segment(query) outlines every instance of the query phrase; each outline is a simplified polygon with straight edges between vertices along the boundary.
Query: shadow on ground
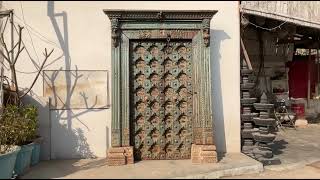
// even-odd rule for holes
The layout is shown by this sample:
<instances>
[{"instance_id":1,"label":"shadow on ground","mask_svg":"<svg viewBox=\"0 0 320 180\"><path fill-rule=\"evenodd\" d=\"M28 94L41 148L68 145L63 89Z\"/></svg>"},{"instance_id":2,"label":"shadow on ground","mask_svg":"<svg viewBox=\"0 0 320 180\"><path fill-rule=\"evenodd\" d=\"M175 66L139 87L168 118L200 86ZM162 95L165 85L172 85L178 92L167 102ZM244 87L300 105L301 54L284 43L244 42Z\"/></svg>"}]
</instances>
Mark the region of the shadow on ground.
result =
<instances>
[{"instance_id":1,"label":"shadow on ground","mask_svg":"<svg viewBox=\"0 0 320 180\"><path fill-rule=\"evenodd\" d=\"M62 178L71 174L81 171L98 168L107 165L106 163L106 159L99 159L95 160L91 159L86 160L86 162L82 162L84 161L79 159L75 159L73 160L55 160L43 161L41 162L37 165L31 168L31 170L24 176L20 179L47 179Z\"/></svg>"},{"instance_id":2,"label":"shadow on ground","mask_svg":"<svg viewBox=\"0 0 320 180\"><path fill-rule=\"evenodd\" d=\"M285 146L289 143L283 139L280 140L276 140L269 146L272 148L274 155L278 155L283 153L285 150L287 146Z\"/></svg>"},{"instance_id":3,"label":"shadow on ground","mask_svg":"<svg viewBox=\"0 0 320 180\"><path fill-rule=\"evenodd\" d=\"M269 170L279 170L290 169L304 166L315 161L320 161L320 141L316 138L319 137L320 128L320 124L309 124L307 127L294 129L295 128L285 128L277 133L277 136L274 142L271 146L273 150L275 158L279 158L282 164L278 165L274 165L270 166Z\"/></svg>"}]
</instances>

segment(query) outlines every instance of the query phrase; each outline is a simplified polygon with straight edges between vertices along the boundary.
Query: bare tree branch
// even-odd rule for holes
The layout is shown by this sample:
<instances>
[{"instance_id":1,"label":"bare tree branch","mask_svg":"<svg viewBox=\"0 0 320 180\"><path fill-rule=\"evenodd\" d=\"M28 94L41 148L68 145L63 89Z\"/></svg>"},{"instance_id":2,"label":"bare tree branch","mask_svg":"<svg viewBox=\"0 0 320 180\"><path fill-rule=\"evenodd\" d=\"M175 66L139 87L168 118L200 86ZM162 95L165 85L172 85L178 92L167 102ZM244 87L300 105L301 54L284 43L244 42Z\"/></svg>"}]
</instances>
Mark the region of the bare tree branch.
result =
<instances>
[{"instance_id":1,"label":"bare tree branch","mask_svg":"<svg viewBox=\"0 0 320 180\"><path fill-rule=\"evenodd\" d=\"M8 61L10 61L10 59L7 59L9 58L5 56L2 50L0 50L0 54Z\"/></svg>"},{"instance_id":2,"label":"bare tree branch","mask_svg":"<svg viewBox=\"0 0 320 180\"><path fill-rule=\"evenodd\" d=\"M53 48L49 54L48 55L47 50L45 47L45 52L44 54L45 58L38 72L38 73L32 83L30 87L27 91L28 92L26 92L21 96L18 98L23 98L24 96L28 94L33 87L39 76L47 60L53 52L54 50Z\"/></svg>"},{"instance_id":3,"label":"bare tree branch","mask_svg":"<svg viewBox=\"0 0 320 180\"><path fill-rule=\"evenodd\" d=\"M16 57L13 64L16 64L18 57L22 51L23 51L25 47L22 47L17 53Z\"/></svg>"},{"instance_id":4,"label":"bare tree branch","mask_svg":"<svg viewBox=\"0 0 320 180\"><path fill-rule=\"evenodd\" d=\"M19 33L18 48L18 52L14 60L13 59L13 64L16 64L16 62L20 54L24 48L24 46L21 50L20 47L21 49L22 35L22 31L24 27L21 27L19 24Z\"/></svg>"},{"instance_id":5,"label":"bare tree branch","mask_svg":"<svg viewBox=\"0 0 320 180\"><path fill-rule=\"evenodd\" d=\"M18 92L19 94L18 90L19 91L17 79L16 73L15 66L14 64L10 64L10 68L12 72L13 76L13 82L15 86L16 94L17 94L18 102L20 102L19 96Z\"/></svg>"},{"instance_id":6,"label":"bare tree branch","mask_svg":"<svg viewBox=\"0 0 320 180\"><path fill-rule=\"evenodd\" d=\"M45 55L44 61L43 61L37 74L30 87L23 95L19 96L19 90L16 73L16 69L15 65L21 53L25 48L24 44L22 47L22 31L24 28L19 25L18 36L18 42L11 48L13 49L8 50L7 44L5 42L3 33L0 34L0 43L5 51L1 50L0 49L0 53L9 64L10 65L10 69L12 76L12 82L15 87L12 91L15 91L15 99L13 99L14 103L19 106L21 101L19 100L23 97L29 93L33 87L39 76L47 60L51 55L53 53L54 49L52 49L48 54L46 47L45 50L44 57ZM17 52L15 56L10 58L10 53L12 56L14 52L17 47Z\"/></svg>"},{"instance_id":7,"label":"bare tree branch","mask_svg":"<svg viewBox=\"0 0 320 180\"><path fill-rule=\"evenodd\" d=\"M10 53L18 46L19 42L17 42L14 46L9 52Z\"/></svg>"},{"instance_id":8,"label":"bare tree branch","mask_svg":"<svg viewBox=\"0 0 320 180\"><path fill-rule=\"evenodd\" d=\"M1 33L1 37L0 40L2 41L0 41L4 48L7 54L7 59L5 60L8 60L8 63L11 64L10 55L9 51L5 42L4 39L3 33Z\"/></svg>"}]
</instances>

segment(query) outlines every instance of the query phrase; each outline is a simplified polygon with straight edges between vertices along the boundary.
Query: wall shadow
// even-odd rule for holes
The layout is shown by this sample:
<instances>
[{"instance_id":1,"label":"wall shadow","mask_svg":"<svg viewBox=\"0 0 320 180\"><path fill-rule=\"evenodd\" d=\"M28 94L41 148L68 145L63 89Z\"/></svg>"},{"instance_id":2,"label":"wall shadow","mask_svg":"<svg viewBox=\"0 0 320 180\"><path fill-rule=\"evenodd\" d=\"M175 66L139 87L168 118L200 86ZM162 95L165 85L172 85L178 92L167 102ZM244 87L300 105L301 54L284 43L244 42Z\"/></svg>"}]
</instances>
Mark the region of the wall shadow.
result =
<instances>
[{"instance_id":1,"label":"wall shadow","mask_svg":"<svg viewBox=\"0 0 320 180\"><path fill-rule=\"evenodd\" d=\"M80 110L74 111L71 106L71 99L78 84L78 80L84 75L79 73L77 66L75 66L75 70L71 71L75 73L70 72L72 68L72 63L69 49L68 26L68 17L66 12L64 11L57 13L55 11L55 1L47 1L47 13L57 37L63 53L64 59L64 71L62 67L58 70L52 72L51 75L43 74L45 79L49 80L52 89L52 97L54 104L49 106L50 112L49 118L50 120L51 154L51 159L88 158L94 158L96 157L90 149L90 147L85 136L84 130L81 128L74 128L73 124L75 121L80 122L86 131L92 131L88 126L79 119L79 116L92 112L102 111L106 109L104 108L97 109L95 106L98 100L95 96L96 103L89 107L87 100L89 95L84 92L80 93L86 106ZM62 99L58 96L56 82L59 73L64 73L65 80L63 90L65 90L65 95ZM61 30L57 21L58 18L61 18L62 30ZM57 108L57 101L63 102L63 106ZM60 155L57 155L51 150L60 151ZM58 139L62 137L64 139Z\"/></svg>"},{"instance_id":2,"label":"wall shadow","mask_svg":"<svg viewBox=\"0 0 320 180\"><path fill-rule=\"evenodd\" d=\"M29 179L28 176L33 177L48 179L64 177L68 175L82 170L86 170L99 167L106 166L106 162L105 158L101 158L92 160L85 162L79 162L79 159L88 158L97 158L91 150L83 131L81 128L77 128L70 130L67 129L67 126L60 121L64 119L58 111L50 110L50 106L47 98L37 96L36 94L31 91L30 95L26 95L23 99L24 104L31 104L35 105L38 109L40 119L38 132L44 139L41 145L41 157L42 161L36 166L32 167L31 171L28 172L23 176L19 178L23 179ZM68 151L65 156L74 156L73 158L69 158L69 160L59 161L51 160L51 144L60 144L60 147L57 147L56 150ZM57 143L53 142L51 130L54 127L56 133L61 137L64 139L55 139ZM59 167L63 167L63 171L59 168L48 168L47 166L53 167L51 163L55 163ZM61 159L59 158L68 159L66 158L57 156L53 159ZM67 142L65 144L61 143L63 141ZM64 147L67 146L68 148Z\"/></svg>"},{"instance_id":3,"label":"wall shadow","mask_svg":"<svg viewBox=\"0 0 320 180\"><path fill-rule=\"evenodd\" d=\"M223 157L226 151L226 140L224 119L223 100L223 96L221 80L221 57L220 50L222 41L223 41L230 38L231 37L222 30L216 30L212 29L210 30L211 40L211 52L210 56L211 62L211 66L212 86L211 86L213 94L212 99L213 110L214 126L214 131L215 141L217 148L217 150L220 155L218 156L221 158Z\"/></svg>"}]
</instances>

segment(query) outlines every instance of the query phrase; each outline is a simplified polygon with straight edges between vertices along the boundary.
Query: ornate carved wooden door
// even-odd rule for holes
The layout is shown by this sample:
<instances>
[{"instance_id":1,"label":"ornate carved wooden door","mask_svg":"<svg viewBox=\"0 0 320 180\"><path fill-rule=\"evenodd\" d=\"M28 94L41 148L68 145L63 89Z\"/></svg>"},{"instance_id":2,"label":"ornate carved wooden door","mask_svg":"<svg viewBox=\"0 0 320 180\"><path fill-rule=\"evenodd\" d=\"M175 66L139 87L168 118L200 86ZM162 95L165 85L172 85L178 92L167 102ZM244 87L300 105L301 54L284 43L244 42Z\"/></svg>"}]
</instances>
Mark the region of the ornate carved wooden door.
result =
<instances>
[{"instance_id":1,"label":"ornate carved wooden door","mask_svg":"<svg viewBox=\"0 0 320 180\"><path fill-rule=\"evenodd\" d=\"M192 133L193 94L192 83L192 41L173 41L169 42L157 40L148 41L138 40L130 42L130 92L131 132L131 137L134 144L135 159L189 159L191 155Z\"/></svg>"},{"instance_id":2,"label":"ornate carved wooden door","mask_svg":"<svg viewBox=\"0 0 320 180\"><path fill-rule=\"evenodd\" d=\"M148 10L144 11L128 10L103 10L108 15L111 25L112 51L112 100L111 147L107 152L107 160L109 165L121 165L133 163L133 159L137 160L146 159L191 159L193 163L217 162L214 142L211 83L210 46L210 23L212 16L218 12L214 10L206 11L166 11ZM173 41L165 41L169 36Z\"/></svg>"}]
</instances>

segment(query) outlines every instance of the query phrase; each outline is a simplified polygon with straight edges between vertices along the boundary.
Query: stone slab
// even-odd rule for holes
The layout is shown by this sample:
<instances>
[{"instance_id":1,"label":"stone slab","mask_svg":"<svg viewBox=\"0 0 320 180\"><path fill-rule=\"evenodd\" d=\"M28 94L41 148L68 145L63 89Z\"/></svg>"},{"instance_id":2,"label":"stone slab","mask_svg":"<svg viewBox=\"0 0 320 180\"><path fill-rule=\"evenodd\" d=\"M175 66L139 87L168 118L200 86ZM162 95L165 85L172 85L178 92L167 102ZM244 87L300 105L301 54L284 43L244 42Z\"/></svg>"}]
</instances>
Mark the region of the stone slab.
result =
<instances>
[{"instance_id":1,"label":"stone slab","mask_svg":"<svg viewBox=\"0 0 320 180\"><path fill-rule=\"evenodd\" d=\"M115 147L108 149L107 153L107 157L106 160L108 165L111 166L119 166L129 164L133 164L134 162L133 151L133 147L129 146L131 147Z\"/></svg>"},{"instance_id":2,"label":"stone slab","mask_svg":"<svg viewBox=\"0 0 320 180\"><path fill-rule=\"evenodd\" d=\"M191 151L191 159L192 163L200 164L207 163L215 163L219 160L217 159L216 146L214 145L200 145L192 144Z\"/></svg>"}]
</instances>

